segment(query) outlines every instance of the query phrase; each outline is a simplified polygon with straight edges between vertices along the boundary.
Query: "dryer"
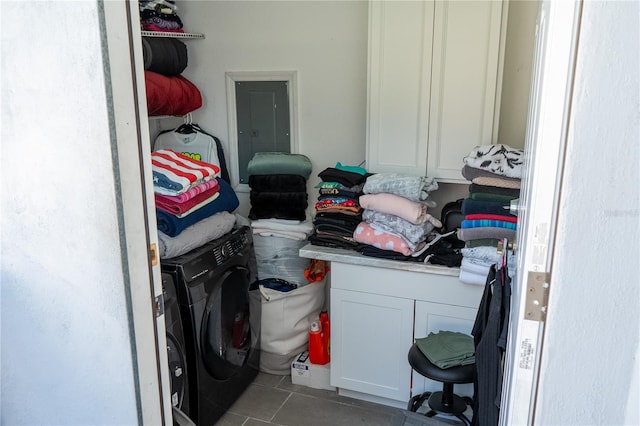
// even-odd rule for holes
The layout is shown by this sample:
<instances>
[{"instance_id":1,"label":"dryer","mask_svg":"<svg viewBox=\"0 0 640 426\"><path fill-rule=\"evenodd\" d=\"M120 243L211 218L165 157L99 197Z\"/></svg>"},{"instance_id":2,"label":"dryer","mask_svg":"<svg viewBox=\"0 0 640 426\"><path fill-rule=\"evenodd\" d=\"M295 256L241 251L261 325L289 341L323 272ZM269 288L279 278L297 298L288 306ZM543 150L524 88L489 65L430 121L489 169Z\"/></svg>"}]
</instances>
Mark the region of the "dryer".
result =
<instances>
[{"instance_id":1,"label":"dryer","mask_svg":"<svg viewBox=\"0 0 640 426\"><path fill-rule=\"evenodd\" d=\"M214 241L181 256L162 261L162 271L170 275L175 282L185 336L188 377L189 404L188 411L190 418L198 425L213 425L237 399L253 380L259 371L260 355L260 327L261 305L260 295L257 285L257 269L251 229L247 226L243 226Z\"/></svg>"},{"instance_id":2,"label":"dryer","mask_svg":"<svg viewBox=\"0 0 640 426\"><path fill-rule=\"evenodd\" d=\"M171 274L161 273L164 302L164 306L166 333L168 362L170 377L171 403L174 408L181 411L188 416L189 397L184 335L180 313L180 309L177 297L175 284Z\"/></svg>"}]
</instances>

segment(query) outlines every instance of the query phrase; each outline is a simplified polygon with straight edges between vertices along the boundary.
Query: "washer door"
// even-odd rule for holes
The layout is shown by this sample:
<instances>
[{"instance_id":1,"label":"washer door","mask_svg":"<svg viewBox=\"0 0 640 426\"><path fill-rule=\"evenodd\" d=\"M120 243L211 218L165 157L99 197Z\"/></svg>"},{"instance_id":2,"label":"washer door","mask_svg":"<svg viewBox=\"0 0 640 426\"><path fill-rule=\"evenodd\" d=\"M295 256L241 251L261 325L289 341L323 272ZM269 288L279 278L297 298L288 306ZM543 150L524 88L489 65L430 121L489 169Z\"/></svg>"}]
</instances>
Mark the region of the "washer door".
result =
<instances>
[{"instance_id":1,"label":"washer door","mask_svg":"<svg viewBox=\"0 0 640 426\"><path fill-rule=\"evenodd\" d=\"M185 382L186 362L183 350L177 338L169 332L167 334L167 349L169 365L171 393L171 398L172 406L178 408L182 408L185 392L186 385Z\"/></svg>"},{"instance_id":2,"label":"washer door","mask_svg":"<svg viewBox=\"0 0 640 426\"><path fill-rule=\"evenodd\" d=\"M201 352L206 370L216 379L223 380L230 378L243 367L247 360L251 349L251 340L249 298L249 282L250 272L246 267L236 266L226 271L209 294L202 321L201 334Z\"/></svg>"}]
</instances>

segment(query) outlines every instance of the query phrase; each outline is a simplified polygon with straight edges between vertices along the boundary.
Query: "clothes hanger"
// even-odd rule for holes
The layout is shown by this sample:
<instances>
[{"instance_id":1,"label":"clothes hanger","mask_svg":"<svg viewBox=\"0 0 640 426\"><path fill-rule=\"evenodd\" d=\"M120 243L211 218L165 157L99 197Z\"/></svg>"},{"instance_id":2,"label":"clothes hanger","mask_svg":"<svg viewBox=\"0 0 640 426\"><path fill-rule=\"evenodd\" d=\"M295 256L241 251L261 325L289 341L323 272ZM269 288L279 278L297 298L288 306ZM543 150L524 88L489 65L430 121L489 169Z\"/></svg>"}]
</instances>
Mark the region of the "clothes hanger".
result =
<instances>
[{"instance_id":1,"label":"clothes hanger","mask_svg":"<svg viewBox=\"0 0 640 426\"><path fill-rule=\"evenodd\" d=\"M197 129L194 125L192 121L192 117L191 113L189 113L184 116L183 117L184 123L174 130L174 132L182 134L189 134L196 133Z\"/></svg>"}]
</instances>

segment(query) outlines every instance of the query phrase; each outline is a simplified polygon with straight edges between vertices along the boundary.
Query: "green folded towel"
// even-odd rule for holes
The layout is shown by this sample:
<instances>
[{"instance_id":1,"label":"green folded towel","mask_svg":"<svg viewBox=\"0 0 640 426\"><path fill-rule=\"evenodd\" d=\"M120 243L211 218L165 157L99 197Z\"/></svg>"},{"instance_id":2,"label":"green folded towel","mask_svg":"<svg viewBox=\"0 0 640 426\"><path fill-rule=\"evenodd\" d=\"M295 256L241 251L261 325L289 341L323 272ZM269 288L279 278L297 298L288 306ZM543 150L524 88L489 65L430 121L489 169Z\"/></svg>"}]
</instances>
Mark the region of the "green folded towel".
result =
<instances>
[{"instance_id":1,"label":"green folded towel","mask_svg":"<svg viewBox=\"0 0 640 426\"><path fill-rule=\"evenodd\" d=\"M292 174L301 176L308 180L311 174L312 166L310 159L306 156L301 154L295 154L279 152L256 152L247 165L247 172L250 176L253 175Z\"/></svg>"},{"instance_id":2,"label":"green folded towel","mask_svg":"<svg viewBox=\"0 0 640 426\"><path fill-rule=\"evenodd\" d=\"M335 168L340 170L347 171L354 173L357 173L364 176L367 172L366 169L358 166L346 165L344 165L339 162L337 162Z\"/></svg>"},{"instance_id":3,"label":"green folded towel","mask_svg":"<svg viewBox=\"0 0 640 426\"><path fill-rule=\"evenodd\" d=\"M448 331L441 331L438 333L430 333L427 337L415 339L416 344L421 351L432 363L440 368L444 369L463 365L467 365L475 363L475 349L472 337L463 333Z\"/></svg>"}]
</instances>

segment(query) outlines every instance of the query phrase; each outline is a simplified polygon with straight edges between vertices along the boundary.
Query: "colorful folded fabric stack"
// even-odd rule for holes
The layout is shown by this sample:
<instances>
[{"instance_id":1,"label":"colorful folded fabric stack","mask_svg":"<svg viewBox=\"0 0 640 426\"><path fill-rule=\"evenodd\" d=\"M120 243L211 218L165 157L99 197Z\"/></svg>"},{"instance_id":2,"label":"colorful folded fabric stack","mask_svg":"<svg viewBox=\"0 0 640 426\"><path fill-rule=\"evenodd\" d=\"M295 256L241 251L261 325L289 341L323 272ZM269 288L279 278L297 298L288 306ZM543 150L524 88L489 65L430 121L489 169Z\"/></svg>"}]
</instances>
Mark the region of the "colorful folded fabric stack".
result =
<instances>
[{"instance_id":1,"label":"colorful folded fabric stack","mask_svg":"<svg viewBox=\"0 0 640 426\"><path fill-rule=\"evenodd\" d=\"M524 169L523 163L524 151L501 144L477 146L463 159L464 165L461 173L470 182L469 195L462 203L463 220L457 234L458 238L466 243L462 251L463 257L460 269L460 281L471 284L485 285L491 265L502 263L502 256L497 253L498 242L504 239L511 241L516 240L518 219L510 210L511 201L519 198L522 174ZM512 254L507 257L510 275L515 271L515 261Z\"/></svg>"},{"instance_id":2,"label":"colorful folded fabric stack","mask_svg":"<svg viewBox=\"0 0 640 426\"><path fill-rule=\"evenodd\" d=\"M428 199L430 193L438 189L438 185L434 178L426 177L419 177L393 173L378 173L368 177L363 188L364 194L358 199L363 210L363 221L358 226L354 234L354 239L366 247L361 252L366 255L394 259L398 259L396 252L406 257L418 257L427 246L427 237L432 230L442 226L441 222L427 212L428 208L436 205ZM366 246L372 246L376 251Z\"/></svg>"},{"instance_id":3,"label":"colorful folded fabric stack","mask_svg":"<svg viewBox=\"0 0 640 426\"><path fill-rule=\"evenodd\" d=\"M193 241L197 241L200 245L219 237L230 231L235 223L235 218L231 213L239 206L239 201L235 193L228 183L222 179L217 179L220 173L219 165L198 161L172 150L158 150L151 153L158 232L161 247L160 258L175 257L194 248ZM189 239L178 238L184 231L188 231ZM206 220L207 226L201 225Z\"/></svg>"},{"instance_id":4,"label":"colorful folded fabric stack","mask_svg":"<svg viewBox=\"0 0 640 426\"><path fill-rule=\"evenodd\" d=\"M184 32L183 23L177 13L177 7L174 0L139 0L138 4L139 6L141 25L142 30L164 32Z\"/></svg>"},{"instance_id":5,"label":"colorful folded fabric stack","mask_svg":"<svg viewBox=\"0 0 640 426\"><path fill-rule=\"evenodd\" d=\"M317 202L315 203L314 232L309 238L311 244L328 247L348 249L355 249L358 245L353 237L355 229L362 220L362 209L358 200L362 194L362 190L367 174L365 169L356 166L342 165L339 161L335 167L328 167L318 174L322 181L316 187L319 193Z\"/></svg>"}]
</instances>

